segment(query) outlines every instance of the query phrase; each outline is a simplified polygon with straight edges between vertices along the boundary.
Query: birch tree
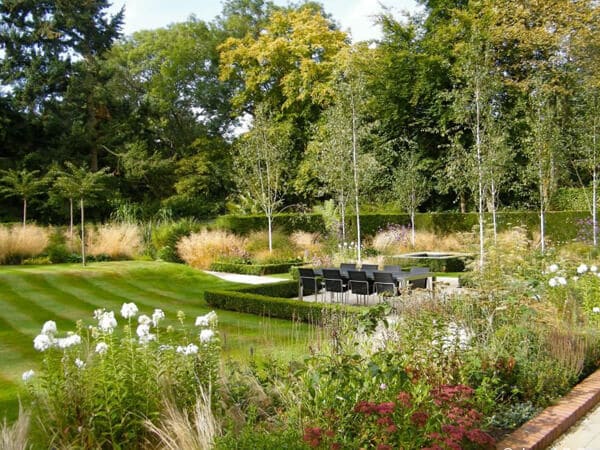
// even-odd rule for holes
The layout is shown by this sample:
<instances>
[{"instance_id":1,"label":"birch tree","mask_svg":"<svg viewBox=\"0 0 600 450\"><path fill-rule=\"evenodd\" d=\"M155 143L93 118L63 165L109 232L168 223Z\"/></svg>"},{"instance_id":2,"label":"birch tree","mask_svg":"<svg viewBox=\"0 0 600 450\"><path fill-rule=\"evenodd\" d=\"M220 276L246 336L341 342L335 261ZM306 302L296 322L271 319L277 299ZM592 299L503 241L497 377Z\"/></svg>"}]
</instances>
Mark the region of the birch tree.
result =
<instances>
[{"instance_id":1,"label":"birch tree","mask_svg":"<svg viewBox=\"0 0 600 450\"><path fill-rule=\"evenodd\" d=\"M251 130L240 138L236 145L237 151L234 162L234 167L239 191L256 202L267 218L269 251L272 252L272 239L273 217L282 205L287 184L285 178L287 163L287 156L291 145L290 138L291 130L289 124L276 122L265 105L261 104L256 109L253 126Z\"/></svg>"}]
</instances>

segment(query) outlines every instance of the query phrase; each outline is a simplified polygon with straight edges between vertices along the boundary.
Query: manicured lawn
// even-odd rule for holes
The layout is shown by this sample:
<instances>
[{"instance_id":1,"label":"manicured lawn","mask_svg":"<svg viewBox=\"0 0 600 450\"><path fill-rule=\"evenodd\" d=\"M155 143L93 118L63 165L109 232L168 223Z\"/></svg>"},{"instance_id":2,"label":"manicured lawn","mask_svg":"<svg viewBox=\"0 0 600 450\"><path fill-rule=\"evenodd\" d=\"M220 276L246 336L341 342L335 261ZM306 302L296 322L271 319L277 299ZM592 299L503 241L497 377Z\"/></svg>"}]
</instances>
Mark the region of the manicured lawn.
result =
<instances>
[{"instance_id":1,"label":"manicured lawn","mask_svg":"<svg viewBox=\"0 0 600 450\"><path fill-rule=\"evenodd\" d=\"M75 329L75 322L82 319L85 324L94 324L93 311L98 308L114 310L119 321L119 311L123 302L135 302L142 313L151 314L155 308L162 308L173 323L178 310L185 312L188 324L192 327L195 317L211 310L203 300L203 290L238 286L182 265L158 262L127 262L94 263L84 268L79 265L25 266L0 267L0 416L14 417L23 372L36 367L42 356L33 349L33 340L46 320L54 320L62 333ZM307 353L308 345L317 332L315 327L279 320L225 311L217 311L224 356L239 359L268 356L294 358Z\"/></svg>"}]
</instances>

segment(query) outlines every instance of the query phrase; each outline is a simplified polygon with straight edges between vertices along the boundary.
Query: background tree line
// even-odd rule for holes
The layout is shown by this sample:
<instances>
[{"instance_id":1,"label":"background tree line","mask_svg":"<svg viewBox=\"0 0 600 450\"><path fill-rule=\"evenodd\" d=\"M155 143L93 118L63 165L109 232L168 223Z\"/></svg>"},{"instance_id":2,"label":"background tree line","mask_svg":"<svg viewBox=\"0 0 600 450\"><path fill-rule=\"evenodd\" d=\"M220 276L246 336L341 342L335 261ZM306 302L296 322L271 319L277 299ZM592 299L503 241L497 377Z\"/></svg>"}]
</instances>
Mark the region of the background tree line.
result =
<instances>
[{"instance_id":1,"label":"background tree line","mask_svg":"<svg viewBox=\"0 0 600 450\"><path fill-rule=\"evenodd\" d=\"M67 175L77 169L105 173L106 201L86 205L89 218L104 219L119 205L136 204L142 218L166 211L175 216L211 217L227 211L248 212L305 209L333 198L341 216L360 207L433 210L492 211L502 208L538 208L543 216L558 186L592 186L594 195L597 188L599 56L599 7L595 1L422 0L426 13L398 20L384 10L377 20L384 37L377 43L353 43L319 2L305 2L283 8L264 0L225 0L221 15L208 23L195 18L163 28L121 35L123 15L107 16L108 1L3 0L0 6L0 169L4 169L1 220L18 220L24 205L22 192L27 191L27 216L45 222L65 222L70 214L68 194L54 195ZM47 182L20 191L14 186L28 179Z\"/></svg>"}]
</instances>

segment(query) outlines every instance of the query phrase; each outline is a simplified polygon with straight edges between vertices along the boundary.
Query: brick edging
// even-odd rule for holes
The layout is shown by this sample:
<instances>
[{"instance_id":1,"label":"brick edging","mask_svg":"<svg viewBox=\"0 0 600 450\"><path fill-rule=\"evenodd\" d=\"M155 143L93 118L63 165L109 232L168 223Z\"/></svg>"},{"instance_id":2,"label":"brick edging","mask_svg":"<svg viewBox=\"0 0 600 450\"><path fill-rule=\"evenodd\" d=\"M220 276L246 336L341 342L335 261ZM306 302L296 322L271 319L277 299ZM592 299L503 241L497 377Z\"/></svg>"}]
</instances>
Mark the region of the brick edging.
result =
<instances>
[{"instance_id":1,"label":"brick edging","mask_svg":"<svg viewBox=\"0 0 600 450\"><path fill-rule=\"evenodd\" d=\"M514 432L507 436L496 445L496 449L501 450L509 449L513 450L522 449L543 449L549 446L600 402L600 370L598 370L574 387L566 396L562 398L554 405L547 408L534 418L527 422Z\"/></svg>"}]
</instances>

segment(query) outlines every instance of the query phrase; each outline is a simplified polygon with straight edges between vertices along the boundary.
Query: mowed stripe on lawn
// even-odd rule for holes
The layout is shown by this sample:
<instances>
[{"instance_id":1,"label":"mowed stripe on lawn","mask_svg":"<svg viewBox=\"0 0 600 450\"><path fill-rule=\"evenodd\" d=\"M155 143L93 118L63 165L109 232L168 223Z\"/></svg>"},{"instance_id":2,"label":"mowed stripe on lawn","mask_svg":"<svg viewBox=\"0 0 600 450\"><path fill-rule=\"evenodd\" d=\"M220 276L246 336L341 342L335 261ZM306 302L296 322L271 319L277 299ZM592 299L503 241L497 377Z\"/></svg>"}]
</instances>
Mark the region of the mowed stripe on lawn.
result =
<instances>
[{"instance_id":1,"label":"mowed stripe on lawn","mask_svg":"<svg viewBox=\"0 0 600 450\"><path fill-rule=\"evenodd\" d=\"M236 285L182 265L156 262L130 262L93 263L85 268L75 265L0 267L0 392L0 418L4 415L15 418L18 392L24 387L19 378L24 370L38 367L42 356L33 349L33 340L46 320L56 320L60 334L75 330L77 320L83 320L85 325L94 323L93 311L98 308L113 310L121 323L119 311L123 302L135 302L142 313L151 314L154 308L162 308L167 314L168 322L175 322L176 311L183 310L188 318L186 322L191 325L196 315L204 314L210 310L203 299L203 292L208 289L232 288ZM219 327L226 354L240 356L281 353L293 354L304 353L308 341L314 334L314 328L286 321L226 311L218 311Z\"/></svg>"}]
</instances>

